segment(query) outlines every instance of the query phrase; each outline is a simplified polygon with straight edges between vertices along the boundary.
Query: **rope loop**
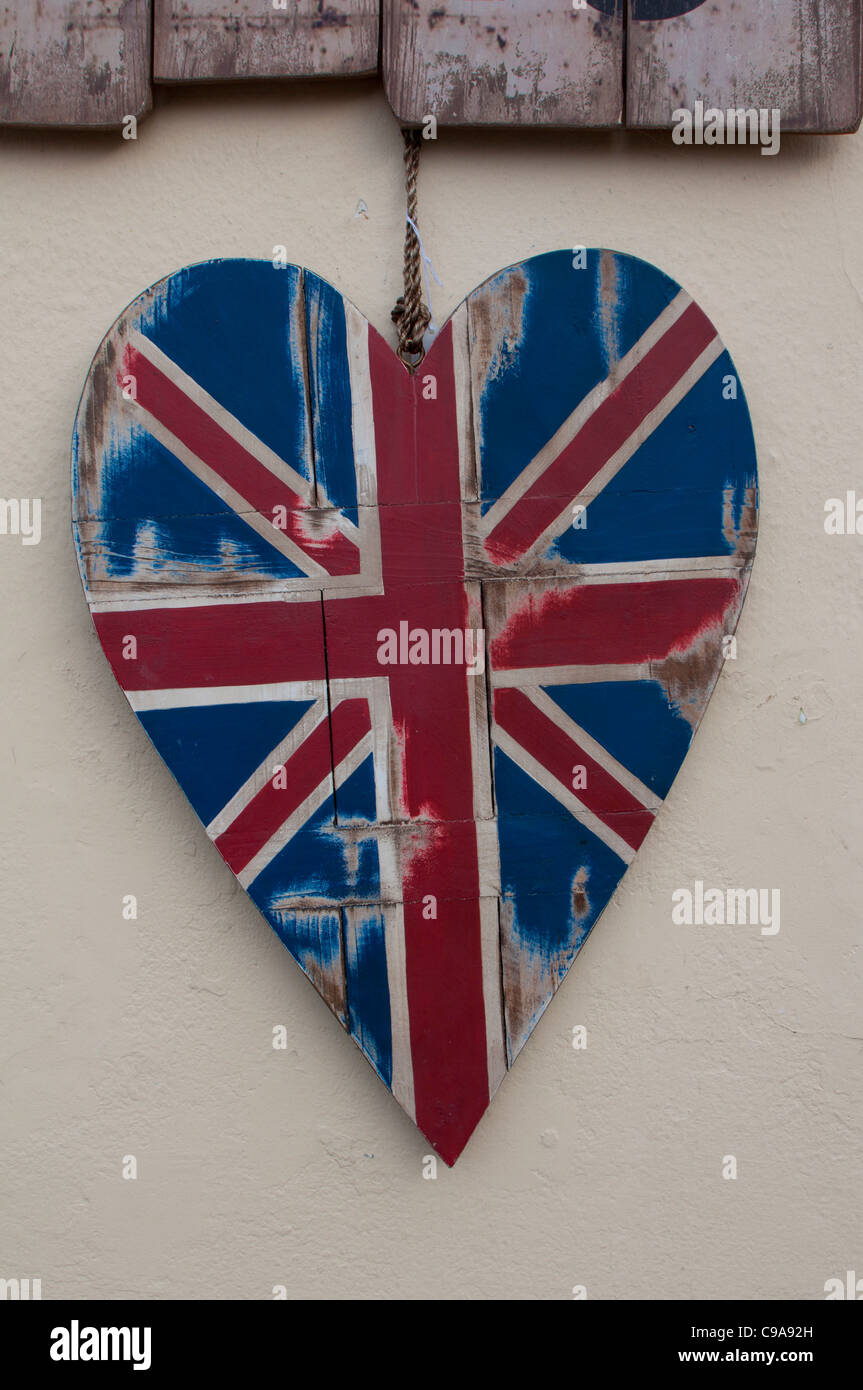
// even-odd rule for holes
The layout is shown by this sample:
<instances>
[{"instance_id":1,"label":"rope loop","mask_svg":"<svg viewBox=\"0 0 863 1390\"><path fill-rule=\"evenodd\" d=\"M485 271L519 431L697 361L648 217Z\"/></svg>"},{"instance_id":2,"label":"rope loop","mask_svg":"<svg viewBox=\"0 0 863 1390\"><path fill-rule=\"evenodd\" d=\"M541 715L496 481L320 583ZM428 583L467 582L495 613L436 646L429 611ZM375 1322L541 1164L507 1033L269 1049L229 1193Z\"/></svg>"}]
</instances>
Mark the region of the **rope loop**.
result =
<instances>
[{"instance_id":1,"label":"rope loop","mask_svg":"<svg viewBox=\"0 0 863 1390\"><path fill-rule=\"evenodd\" d=\"M404 293L397 301L390 316L397 328L398 342L397 353L404 365L413 373L423 360L425 353L423 337L432 316L422 297L422 267L420 241L416 229L418 218L418 174L422 135L419 129L403 129L407 213L404 252Z\"/></svg>"}]
</instances>

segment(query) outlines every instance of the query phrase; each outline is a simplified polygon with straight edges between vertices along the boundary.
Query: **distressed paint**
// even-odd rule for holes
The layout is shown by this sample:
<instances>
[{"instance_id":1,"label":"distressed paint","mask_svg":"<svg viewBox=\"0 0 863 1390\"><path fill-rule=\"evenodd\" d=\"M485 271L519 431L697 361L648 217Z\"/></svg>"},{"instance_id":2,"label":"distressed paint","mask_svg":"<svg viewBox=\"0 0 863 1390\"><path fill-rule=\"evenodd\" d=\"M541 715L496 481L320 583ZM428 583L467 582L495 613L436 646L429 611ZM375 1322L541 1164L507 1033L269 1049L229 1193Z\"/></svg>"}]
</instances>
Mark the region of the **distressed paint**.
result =
<instances>
[{"instance_id":1,"label":"distressed paint","mask_svg":"<svg viewBox=\"0 0 863 1390\"><path fill-rule=\"evenodd\" d=\"M734 367L708 318L668 276L633 258L597 249L575 267L571 251L536 257L493 276L454 313L413 377L353 306L312 273L245 261L206 262L162 281L131 304L98 349L82 398L75 435L73 524L84 583L100 642L130 704L230 868L395 1097L448 1163L454 1162L647 835L705 711L746 593L758 519L753 432ZM568 514L580 499L587 506L587 528L573 528ZM381 633L392 632L397 659L381 660Z\"/></svg>"},{"instance_id":2,"label":"distressed paint","mask_svg":"<svg viewBox=\"0 0 863 1390\"><path fill-rule=\"evenodd\" d=\"M347 1027L345 971L340 913L334 912L317 913L300 911L286 912L271 909L268 915L271 924L325 1002L343 1025Z\"/></svg>"},{"instance_id":3,"label":"distressed paint","mask_svg":"<svg viewBox=\"0 0 863 1390\"><path fill-rule=\"evenodd\" d=\"M526 0L383 0L383 37L382 64L386 95L397 118L408 124L420 124L429 113L442 125L539 125L563 127L612 127L621 124L623 101L622 70L623 38L622 5L612 0L582 8Z\"/></svg>"},{"instance_id":4,"label":"distressed paint","mask_svg":"<svg viewBox=\"0 0 863 1390\"><path fill-rule=\"evenodd\" d=\"M267 0L155 0L154 79L158 82L186 82L288 77L349 76L374 73L377 66L379 23L378 0L291 0L280 10Z\"/></svg>"},{"instance_id":5,"label":"distressed paint","mask_svg":"<svg viewBox=\"0 0 863 1390\"><path fill-rule=\"evenodd\" d=\"M14 125L119 128L126 116L143 117L150 109L151 0L125 0L121 5L104 0L5 0L0 9L0 124Z\"/></svg>"},{"instance_id":6,"label":"distressed paint","mask_svg":"<svg viewBox=\"0 0 863 1390\"><path fill-rule=\"evenodd\" d=\"M861 117L861 0L838 4L831 0L716 0L694 7L670 2L657 20L654 6L635 0L629 19L627 57L627 125L632 128L669 128L676 108L694 109L695 101L703 101L706 107L779 109L782 131L838 133L857 130Z\"/></svg>"}]
</instances>

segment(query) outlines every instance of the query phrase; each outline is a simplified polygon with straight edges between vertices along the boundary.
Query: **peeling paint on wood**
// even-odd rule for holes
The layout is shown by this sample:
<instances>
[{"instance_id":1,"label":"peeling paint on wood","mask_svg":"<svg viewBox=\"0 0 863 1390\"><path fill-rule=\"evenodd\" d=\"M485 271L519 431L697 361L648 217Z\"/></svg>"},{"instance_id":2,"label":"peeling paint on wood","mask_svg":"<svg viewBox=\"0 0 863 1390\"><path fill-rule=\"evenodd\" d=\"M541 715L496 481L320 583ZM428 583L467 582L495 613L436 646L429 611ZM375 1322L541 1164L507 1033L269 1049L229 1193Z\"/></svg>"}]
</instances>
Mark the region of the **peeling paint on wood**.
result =
<instances>
[{"instance_id":1,"label":"peeling paint on wood","mask_svg":"<svg viewBox=\"0 0 863 1390\"><path fill-rule=\"evenodd\" d=\"M623 37L622 6L614 0L581 8L526 0L383 0L383 74L388 101L399 120L416 125L432 113L440 125L537 125L567 127L612 127L621 124L623 100L622 71Z\"/></svg>"},{"instance_id":2,"label":"peeling paint on wood","mask_svg":"<svg viewBox=\"0 0 863 1390\"><path fill-rule=\"evenodd\" d=\"M150 110L151 0L123 0L122 4L99 0L6 0L0 6L0 124L100 128L119 128L127 115L139 119Z\"/></svg>"},{"instance_id":3,"label":"peeling paint on wood","mask_svg":"<svg viewBox=\"0 0 863 1390\"><path fill-rule=\"evenodd\" d=\"M347 1028L345 973L345 963L342 944L340 913L331 911L318 913L300 911L275 911L271 913L271 921L274 928L325 1002L343 1025Z\"/></svg>"},{"instance_id":4,"label":"peeling paint on wood","mask_svg":"<svg viewBox=\"0 0 863 1390\"><path fill-rule=\"evenodd\" d=\"M184 82L328 76L357 76L377 71L379 24L378 0L289 0L284 8L276 8L266 0L155 0L154 78L158 82Z\"/></svg>"},{"instance_id":5,"label":"peeling paint on wood","mask_svg":"<svg viewBox=\"0 0 863 1390\"><path fill-rule=\"evenodd\" d=\"M670 11L671 17L657 21L648 17L637 0L629 21L627 97L627 125L631 128L670 128L675 109L694 109L696 100L719 109L751 108L781 111L781 131L838 133L857 130L861 117L861 0L794 0L711 0L680 15L677 3Z\"/></svg>"}]
</instances>

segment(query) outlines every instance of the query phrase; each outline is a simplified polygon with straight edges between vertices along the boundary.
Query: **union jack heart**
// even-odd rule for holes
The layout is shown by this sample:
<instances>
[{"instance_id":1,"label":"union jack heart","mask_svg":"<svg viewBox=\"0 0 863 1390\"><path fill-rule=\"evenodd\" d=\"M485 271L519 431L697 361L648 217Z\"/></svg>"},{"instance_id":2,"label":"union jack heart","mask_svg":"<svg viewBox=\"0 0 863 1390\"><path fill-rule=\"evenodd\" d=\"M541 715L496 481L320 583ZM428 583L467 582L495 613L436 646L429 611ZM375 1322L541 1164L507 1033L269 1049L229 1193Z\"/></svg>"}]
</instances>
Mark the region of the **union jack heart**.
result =
<instances>
[{"instance_id":1,"label":"union jack heart","mask_svg":"<svg viewBox=\"0 0 863 1390\"><path fill-rule=\"evenodd\" d=\"M129 703L233 873L402 1107L449 1165L458 1157L640 847L686 753L724 662L748 584L757 524L756 460L748 411L735 368L706 315L673 280L643 261L604 249L539 254L490 278L458 307L413 375L359 312L322 278L296 267L249 260L217 260L182 269L145 291L119 318L95 354L79 408L73 446L73 527L85 592L104 653Z\"/></svg>"}]
</instances>

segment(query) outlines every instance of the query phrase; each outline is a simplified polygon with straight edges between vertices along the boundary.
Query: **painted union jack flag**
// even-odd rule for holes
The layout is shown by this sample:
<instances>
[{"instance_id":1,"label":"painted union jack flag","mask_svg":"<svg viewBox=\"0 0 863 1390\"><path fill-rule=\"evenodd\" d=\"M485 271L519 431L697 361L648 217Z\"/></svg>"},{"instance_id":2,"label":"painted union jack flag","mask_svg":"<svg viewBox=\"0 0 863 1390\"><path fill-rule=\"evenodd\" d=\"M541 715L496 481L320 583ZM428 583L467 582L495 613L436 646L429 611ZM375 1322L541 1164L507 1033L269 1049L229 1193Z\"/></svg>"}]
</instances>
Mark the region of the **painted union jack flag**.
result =
<instances>
[{"instance_id":1,"label":"painted union jack flag","mask_svg":"<svg viewBox=\"0 0 863 1390\"><path fill-rule=\"evenodd\" d=\"M86 593L104 652L129 702L225 861L387 1086L448 1164L455 1161L631 862L672 784L729 650L752 564L757 514L755 451L746 403L733 365L705 314L673 281L645 262L607 250L543 254L501 272L472 293L447 322L413 376L354 307L313 273L260 261L224 260L189 267L149 288L120 317L95 356L80 404L74 443L74 532Z\"/></svg>"}]
</instances>

